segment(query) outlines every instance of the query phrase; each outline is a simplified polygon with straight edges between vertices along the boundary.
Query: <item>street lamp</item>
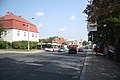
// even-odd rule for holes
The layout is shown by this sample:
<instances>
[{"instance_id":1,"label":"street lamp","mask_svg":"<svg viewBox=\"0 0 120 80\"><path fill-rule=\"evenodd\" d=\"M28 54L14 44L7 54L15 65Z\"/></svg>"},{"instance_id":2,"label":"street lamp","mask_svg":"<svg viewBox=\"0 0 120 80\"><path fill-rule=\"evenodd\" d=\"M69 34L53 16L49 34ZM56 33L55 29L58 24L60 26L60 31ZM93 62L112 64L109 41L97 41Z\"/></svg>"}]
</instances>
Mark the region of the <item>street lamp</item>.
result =
<instances>
[{"instance_id":1,"label":"street lamp","mask_svg":"<svg viewBox=\"0 0 120 80\"><path fill-rule=\"evenodd\" d=\"M41 42L41 50L42 48L42 40Z\"/></svg>"},{"instance_id":2,"label":"street lamp","mask_svg":"<svg viewBox=\"0 0 120 80\"><path fill-rule=\"evenodd\" d=\"M29 50L29 26L27 24L28 28L28 52Z\"/></svg>"},{"instance_id":3,"label":"street lamp","mask_svg":"<svg viewBox=\"0 0 120 80\"><path fill-rule=\"evenodd\" d=\"M27 25L28 31L28 52L30 50L29 39L29 37L30 25ZM31 18L31 20L33 19L35 18Z\"/></svg>"}]
</instances>

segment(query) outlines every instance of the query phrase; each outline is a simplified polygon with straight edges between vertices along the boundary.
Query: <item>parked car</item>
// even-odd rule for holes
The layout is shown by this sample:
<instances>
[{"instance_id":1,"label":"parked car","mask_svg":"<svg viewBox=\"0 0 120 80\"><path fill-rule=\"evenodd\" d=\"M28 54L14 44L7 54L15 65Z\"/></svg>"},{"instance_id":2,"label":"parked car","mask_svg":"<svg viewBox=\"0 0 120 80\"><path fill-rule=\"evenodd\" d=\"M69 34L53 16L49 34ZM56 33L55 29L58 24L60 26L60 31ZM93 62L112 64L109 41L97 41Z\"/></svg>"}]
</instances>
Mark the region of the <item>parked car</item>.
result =
<instances>
[{"instance_id":1,"label":"parked car","mask_svg":"<svg viewBox=\"0 0 120 80\"><path fill-rule=\"evenodd\" d=\"M52 51L56 52L60 49L58 48L45 48L45 51L47 51L54 52Z\"/></svg>"},{"instance_id":2,"label":"parked car","mask_svg":"<svg viewBox=\"0 0 120 80\"><path fill-rule=\"evenodd\" d=\"M83 48L81 46L79 49L78 47L78 52L83 52Z\"/></svg>"},{"instance_id":3,"label":"parked car","mask_svg":"<svg viewBox=\"0 0 120 80\"><path fill-rule=\"evenodd\" d=\"M55 52L58 52L59 48L53 48L54 53Z\"/></svg>"},{"instance_id":4,"label":"parked car","mask_svg":"<svg viewBox=\"0 0 120 80\"><path fill-rule=\"evenodd\" d=\"M68 53L71 54L77 54L77 47L79 46L75 45L69 45L68 48L69 49Z\"/></svg>"},{"instance_id":5,"label":"parked car","mask_svg":"<svg viewBox=\"0 0 120 80\"><path fill-rule=\"evenodd\" d=\"M54 51L53 48L45 48L45 51L50 51L50 52Z\"/></svg>"},{"instance_id":6,"label":"parked car","mask_svg":"<svg viewBox=\"0 0 120 80\"><path fill-rule=\"evenodd\" d=\"M65 50L62 46L61 48L59 48L58 52L65 52Z\"/></svg>"}]
</instances>

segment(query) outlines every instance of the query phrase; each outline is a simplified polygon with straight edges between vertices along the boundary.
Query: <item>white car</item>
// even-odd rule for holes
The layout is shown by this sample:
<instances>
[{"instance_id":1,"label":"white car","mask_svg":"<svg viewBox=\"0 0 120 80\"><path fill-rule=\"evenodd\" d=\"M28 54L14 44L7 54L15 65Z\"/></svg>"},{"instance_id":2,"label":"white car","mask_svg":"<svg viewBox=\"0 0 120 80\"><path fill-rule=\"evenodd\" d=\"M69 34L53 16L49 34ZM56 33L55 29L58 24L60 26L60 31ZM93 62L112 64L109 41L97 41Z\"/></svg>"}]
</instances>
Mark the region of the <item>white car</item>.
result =
<instances>
[{"instance_id":1,"label":"white car","mask_svg":"<svg viewBox=\"0 0 120 80\"><path fill-rule=\"evenodd\" d=\"M50 51L50 52L54 51L53 48L45 48L45 51Z\"/></svg>"},{"instance_id":2,"label":"white car","mask_svg":"<svg viewBox=\"0 0 120 80\"><path fill-rule=\"evenodd\" d=\"M65 49L63 48L59 48L58 52L65 52Z\"/></svg>"},{"instance_id":3,"label":"white car","mask_svg":"<svg viewBox=\"0 0 120 80\"><path fill-rule=\"evenodd\" d=\"M58 48L45 48L45 51L48 51L53 52L54 51L56 52L60 49Z\"/></svg>"}]
</instances>

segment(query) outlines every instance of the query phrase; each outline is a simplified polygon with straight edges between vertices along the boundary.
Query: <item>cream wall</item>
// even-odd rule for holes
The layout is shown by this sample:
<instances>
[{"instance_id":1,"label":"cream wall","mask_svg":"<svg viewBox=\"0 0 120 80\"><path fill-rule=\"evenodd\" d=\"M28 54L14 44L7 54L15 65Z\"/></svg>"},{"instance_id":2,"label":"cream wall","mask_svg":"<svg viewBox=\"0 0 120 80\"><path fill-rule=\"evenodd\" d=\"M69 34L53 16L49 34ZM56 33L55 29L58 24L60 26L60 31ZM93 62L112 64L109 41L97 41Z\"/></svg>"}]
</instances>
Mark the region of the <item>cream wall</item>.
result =
<instances>
[{"instance_id":1,"label":"cream wall","mask_svg":"<svg viewBox=\"0 0 120 80\"><path fill-rule=\"evenodd\" d=\"M29 38L29 41L37 41L38 43L39 39L39 33L34 32L30 32L21 30L13 29L7 29L6 32L6 36L4 31L3 36L3 38L4 40L9 42L18 41L22 41L23 40L28 41ZM29 32L29 36L28 38L28 34ZM19 34L19 35L18 36L18 34Z\"/></svg>"},{"instance_id":2,"label":"cream wall","mask_svg":"<svg viewBox=\"0 0 120 80\"><path fill-rule=\"evenodd\" d=\"M8 29L4 31L2 37L4 40L5 41L12 42L13 40L13 30L12 29Z\"/></svg>"}]
</instances>

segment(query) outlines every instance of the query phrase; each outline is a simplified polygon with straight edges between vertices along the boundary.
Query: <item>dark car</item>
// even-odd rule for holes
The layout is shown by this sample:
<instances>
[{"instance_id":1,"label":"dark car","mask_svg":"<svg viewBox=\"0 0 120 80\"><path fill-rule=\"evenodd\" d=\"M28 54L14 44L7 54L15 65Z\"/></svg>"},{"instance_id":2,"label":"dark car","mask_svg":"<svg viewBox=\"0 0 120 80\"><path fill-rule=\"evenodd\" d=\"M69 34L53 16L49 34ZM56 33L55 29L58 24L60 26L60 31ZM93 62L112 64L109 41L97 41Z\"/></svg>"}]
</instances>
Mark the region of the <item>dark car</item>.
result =
<instances>
[{"instance_id":1,"label":"dark car","mask_svg":"<svg viewBox=\"0 0 120 80\"><path fill-rule=\"evenodd\" d=\"M79 46L75 45L70 45L68 46L69 50L68 53L71 54L77 54L77 47Z\"/></svg>"},{"instance_id":2,"label":"dark car","mask_svg":"<svg viewBox=\"0 0 120 80\"><path fill-rule=\"evenodd\" d=\"M81 46L79 49L78 47L78 52L83 52L83 48Z\"/></svg>"}]
</instances>

